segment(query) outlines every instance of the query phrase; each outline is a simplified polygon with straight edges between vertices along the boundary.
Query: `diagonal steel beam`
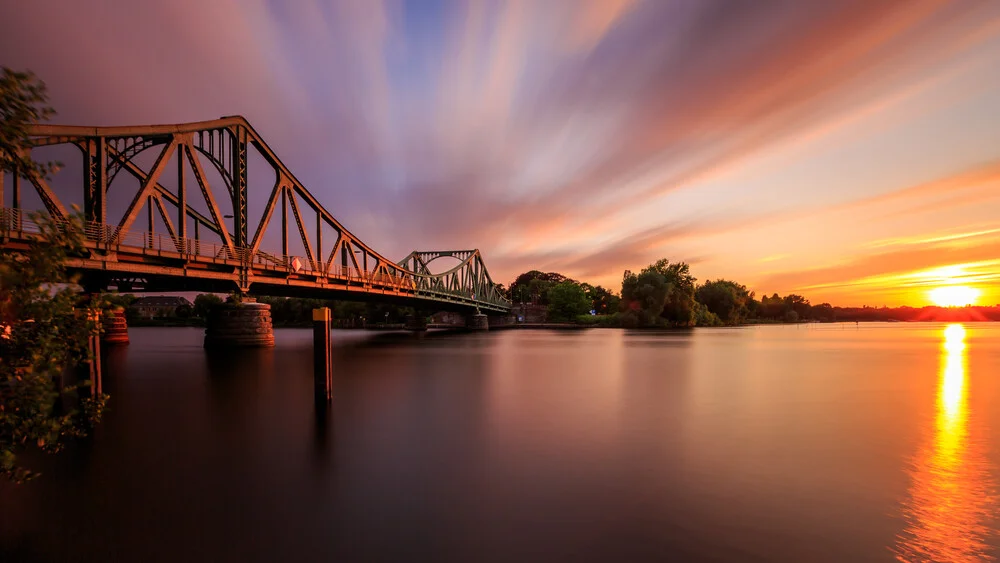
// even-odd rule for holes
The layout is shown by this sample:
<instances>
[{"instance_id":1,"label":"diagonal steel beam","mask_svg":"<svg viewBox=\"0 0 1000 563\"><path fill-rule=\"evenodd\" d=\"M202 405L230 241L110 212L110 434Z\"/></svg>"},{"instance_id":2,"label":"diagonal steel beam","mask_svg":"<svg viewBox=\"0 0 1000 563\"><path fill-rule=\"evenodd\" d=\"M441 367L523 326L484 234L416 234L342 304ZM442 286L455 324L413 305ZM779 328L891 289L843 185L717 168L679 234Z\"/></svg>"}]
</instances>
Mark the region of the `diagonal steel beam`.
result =
<instances>
[{"instance_id":1,"label":"diagonal steel beam","mask_svg":"<svg viewBox=\"0 0 1000 563\"><path fill-rule=\"evenodd\" d=\"M116 230L115 239L120 239L121 235L127 232L135 220L139 210L142 206L142 202L151 195L158 180L164 169L167 162L178 144L176 139L173 139L160 153L150 173L140 187L126 213L123 217Z\"/></svg>"},{"instance_id":2,"label":"diagonal steel beam","mask_svg":"<svg viewBox=\"0 0 1000 563\"><path fill-rule=\"evenodd\" d=\"M28 178L36 190L39 196L49 213L49 214L58 219L66 219L68 215L65 209L60 202L45 180L35 173L29 173Z\"/></svg>"},{"instance_id":3,"label":"diagonal steel beam","mask_svg":"<svg viewBox=\"0 0 1000 563\"><path fill-rule=\"evenodd\" d=\"M262 237L269 224L281 192L284 190L283 178L279 171L277 175L276 180L263 214L261 220L258 225L250 246L250 254L252 255L257 252L262 241Z\"/></svg>"},{"instance_id":4,"label":"diagonal steel beam","mask_svg":"<svg viewBox=\"0 0 1000 563\"><path fill-rule=\"evenodd\" d=\"M318 262L313 251L313 249L305 230L298 207L294 190L289 190L288 194L294 218L296 222L304 248L307 254L307 257L314 269L318 269Z\"/></svg>"},{"instance_id":5,"label":"diagonal steel beam","mask_svg":"<svg viewBox=\"0 0 1000 563\"><path fill-rule=\"evenodd\" d=\"M198 222L216 234L220 234L217 227L211 220L189 205L185 205L186 213ZM148 175L137 165L130 160L122 162L122 167L141 182L145 181ZM156 193L167 200L167 202L176 206L180 206L180 198L158 183L155 186ZM107 145L109 154L113 155L117 152L109 145Z\"/></svg>"},{"instance_id":6,"label":"diagonal steel beam","mask_svg":"<svg viewBox=\"0 0 1000 563\"><path fill-rule=\"evenodd\" d=\"M324 266L324 272L329 274L337 254L340 251L343 240L343 236L342 233L338 232L338 237L334 245L329 257L326 262Z\"/></svg>"},{"instance_id":7,"label":"diagonal steel beam","mask_svg":"<svg viewBox=\"0 0 1000 563\"><path fill-rule=\"evenodd\" d=\"M183 147L190 163L196 179L208 207L218 229L218 233L222 239L224 246L230 250L235 256L232 240L226 228L220 211L213 196L202 166L197 156L190 145L184 143Z\"/></svg>"},{"instance_id":8,"label":"diagonal steel beam","mask_svg":"<svg viewBox=\"0 0 1000 563\"><path fill-rule=\"evenodd\" d=\"M355 250L352 246L358 246L363 251L365 250L354 242L353 238L347 241L348 254L350 259L353 264L355 269L360 275L361 271L362 271L358 262L355 255Z\"/></svg>"},{"instance_id":9,"label":"diagonal steel beam","mask_svg":"<svg viewBox=\"0 0 1000 563\"><path fill-rule=\"evenodd\" d=\"M156 205L158 211L165 225L169 235L172 239L179 252L183 252L183 241L178 237L177 232L171 219L158 195L154 195L153 199Z\"/></svg>"}]
</instances>

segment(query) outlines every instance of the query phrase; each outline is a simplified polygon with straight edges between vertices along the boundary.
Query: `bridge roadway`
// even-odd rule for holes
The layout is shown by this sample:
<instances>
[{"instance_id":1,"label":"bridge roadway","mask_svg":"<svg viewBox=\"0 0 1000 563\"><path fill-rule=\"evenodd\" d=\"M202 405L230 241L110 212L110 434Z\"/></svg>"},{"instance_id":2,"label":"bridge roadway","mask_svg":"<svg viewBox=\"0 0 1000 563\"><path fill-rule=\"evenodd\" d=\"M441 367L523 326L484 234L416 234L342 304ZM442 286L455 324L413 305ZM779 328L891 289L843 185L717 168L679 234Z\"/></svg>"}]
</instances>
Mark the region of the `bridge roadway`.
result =
<instances>
[{"instance_id":1,"label":"bridge roadway","mask_svg":"<svg viewBox=\"0 0 1000 563\"><path fill-rule=\"evenodd\" d=\"M189 239L177 240L167 235L144 232L131 232L122 237L114 238L106 235L112 229L95 223L86 223L85 255L69 259L66 265L68 270L81 276L82 284L104 290L111 286L122 292L160 292L193 291L227 293L237 290L241 276L250 276L249 295L258 295L382 302L440 310L508 313L510 305L478 299L473 289L436 290L431 287L421 287L423 279L408 272L393 275L382 272L367 272L335 265L324 271L317 271L299 257L276 256L260 251L252 254L238 247L230 250L219 244ZM3 208L0 212L0 250L25 251L39 237L40 227L17 210ZM476 256L477 250L454 252Z\"/></svg>"},{"instance_id":2,"label":"bridge roadway","mask_svg":"<svg viewBox=\"0 0 1000 563\"><path fill-rule=\"evenodd\" d=\"M212 121L174 125L120 127L34 126L29 137L34 148L58 145L74 146L83 152L82 198L86 253L68 261L69 270L79 274L86 288L137 292L199 291L385 302L428 309L506 314L512 304L499 293L478 250L413 252L398 263L384 258L343 227L295 177L243 117L227 117ZM61 222L72 218L44 177L11 174L13 184L6 191L0 174L0 250L23 251L37 240L40 230L22 206L22 187L33 187L49 216ZM274 186L253 233L248 229L247 190L249 171L247 152L254 149L274 173ZM273 253L263 250L262 244L273 217L280 217L281 250ZM132 200L117 222L109 219L107 195L114 185L120 198ZM303 255L294 257L289 249L291 225L297 227ZM432 273L429 264L444 257L459 263L444 272ZM210 185L204 170L211 166L218 172L224 186ZM123 188L113 181L121 173L139 181ZM164 171L176 156L176 172L171 181L165 180ZM336 235L328 255L324 252L324 231ZM135 229L142 214L148 219L146 229ZM315 226L307 225L308 213L315 213ZM148 150L156 159L136 158ZM4 193L11 194L10 205L4 206ZM231 230L224 217L233 218ZM191 205L198 200L202 209Z\"/></svg>"}]
</instances>

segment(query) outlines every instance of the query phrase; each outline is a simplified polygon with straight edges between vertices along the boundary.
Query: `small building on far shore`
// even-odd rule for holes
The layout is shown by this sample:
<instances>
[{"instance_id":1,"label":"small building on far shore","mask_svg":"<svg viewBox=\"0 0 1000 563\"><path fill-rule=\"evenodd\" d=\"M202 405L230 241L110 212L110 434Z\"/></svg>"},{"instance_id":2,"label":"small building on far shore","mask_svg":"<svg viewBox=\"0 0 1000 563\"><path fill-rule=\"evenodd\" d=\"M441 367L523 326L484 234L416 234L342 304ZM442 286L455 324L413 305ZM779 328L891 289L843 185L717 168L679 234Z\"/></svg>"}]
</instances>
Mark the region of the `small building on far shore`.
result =
<instances>
[{"instance_id":1,"label":"small building on far shore","mask_svg":"<svg viewBox=\"0 0 1000 563\"><path fill-rule=\"evenodd\" d=\"M178 311L185 307L189 313L193 308L193 304L187 298L176 296L150 296L148 297L143 297L135 301L129 308L136 316L144 318L169 317L174 317L178 316Z\"/></svg>"}]
</instances>

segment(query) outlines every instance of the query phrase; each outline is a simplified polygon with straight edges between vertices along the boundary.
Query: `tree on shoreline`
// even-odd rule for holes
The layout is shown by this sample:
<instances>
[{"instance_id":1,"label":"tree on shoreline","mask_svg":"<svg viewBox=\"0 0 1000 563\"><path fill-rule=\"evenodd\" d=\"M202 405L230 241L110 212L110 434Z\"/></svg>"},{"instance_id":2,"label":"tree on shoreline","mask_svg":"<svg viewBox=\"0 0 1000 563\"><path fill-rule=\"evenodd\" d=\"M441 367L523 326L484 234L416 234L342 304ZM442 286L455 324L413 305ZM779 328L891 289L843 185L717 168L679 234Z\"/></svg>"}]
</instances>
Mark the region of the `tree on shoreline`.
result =
<instances>
[{"instance_id":1,"label":"tree on shoreline","mask_svg":"<svg viewBox=\"0 0 1000 563\"><path fill-rule=\"evenodd\" d=\"M623 277L621 294L622 324L627 327L662 326L688 327L695 325L697 305L695 298L695 278L691 276L688 264L683 262L671 263L666 259L662 259L644 268L638 275L627 270Z\"/></svg>"},{"instance_id":2,"label":"tree on shoreline","mask_svg":"<svg viewBox=\"0 0 1000 563\"><path fill-rule=\"evenodd\" d=\"M548 321L565 322L573 321L577 316L587 314L592 306L582 286L568 279L551 287L548 291Z\"/></svg>"},{"instance_id":3,"label":"tree on shoreline","mask_svg":"<svg viewBox=\"0 0 1000 563\"><path fill-rule=\"evenodd\" d=\"M19 464L19 455L31 447L50 452L59 451L68 437L83 435L88 425L99 420L107 398L103 395L86 398L73 404L77 388L89 385L89 381L65 387L60 384L64 370L88 360L87 339L98 329L99 307L95 299L82 304L75 280L68 275L63 265L67 257L80 254L83 250L84 224L82 216L76 213L63 223L36 212L31 218L41 230L38 239L25 253L0 252L0 475L18 483L36 475ZM24 178L47 175L57 165L36 163L30 158L29 127L55 113L47 104L45 85L32 74L3 68L0 74L0 173L8 172Z\"/></svg>"},{"instance_id":4,"label":"tree on shoreline","mask_svg":"<svg viewBox=\"0 0 1000 563\"><path fill-rule=\"evenodd\" d=\"M695 296L698 302L704 305L707 310L716 316L724 324L739 324L748 318L749 314L748 305L753 299L753 294L743 285L730 280L719 279L712 281L707 281L696 289Z\"/></svg>"}]
</instances>

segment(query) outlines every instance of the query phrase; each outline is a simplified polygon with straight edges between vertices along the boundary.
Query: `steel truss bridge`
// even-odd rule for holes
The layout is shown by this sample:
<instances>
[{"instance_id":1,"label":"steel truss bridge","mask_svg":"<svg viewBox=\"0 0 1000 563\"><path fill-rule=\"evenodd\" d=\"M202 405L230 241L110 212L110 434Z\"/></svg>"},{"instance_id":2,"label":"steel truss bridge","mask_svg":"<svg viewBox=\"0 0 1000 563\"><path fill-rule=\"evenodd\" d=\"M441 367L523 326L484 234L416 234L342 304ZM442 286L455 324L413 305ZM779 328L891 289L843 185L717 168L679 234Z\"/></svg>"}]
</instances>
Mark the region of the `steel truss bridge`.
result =
<instances>
[{"instance_id":1,"label":"steel truss bridge","mask_svg":"<svg viewBox=\"0 0 1000 563\"><path fill-rule=\"evenodd\" d=\"M382 256L342 226L296 178L244 118L237 116L210 121L175 125L104 127L35 125L30 134L32 148L72 144L83 152L82 210L85 221L87 255L70 259L68 269L80 273L84 286L102 291L114 286L120 291L201 291L358 300L375 300L423 308L508 313L511 303L499 293L478 250L442 251L415 251L397 263ZM70 218L66 208L44 177L13 174L10 206L4 204L3 177L0 173L0 249L21 251L38 238L39 228L22 208L22 184L33 187L48 214L58 221ZM275 181L254 233L248 230L248 154L255 150L273 170ZM114 179L123 173L139 181L134 193L115 193L115 198L132 200L116 224L108 221L108 195ZM280 220L281 249L271 253L261 248L269 225ZM459 262L448 270L433 273L429 264L444 257ZM301 255L290 255L289 242L292 224L301 244ZM224 185L210 185L203 159L217 171ZM174 186L168 188L162 179L168 167L176 167ZM222 215L220 197L231 202L232 215ZM147 228L136 228L145 209ZM149 149L156 160L136 158ZM155 215L166 232L155 232ZM229 230L223 218L233 219ZM191 205L196 202L207 214ZM307 224L315 214L315 225Z\"/></svg>"}]
</instances>

